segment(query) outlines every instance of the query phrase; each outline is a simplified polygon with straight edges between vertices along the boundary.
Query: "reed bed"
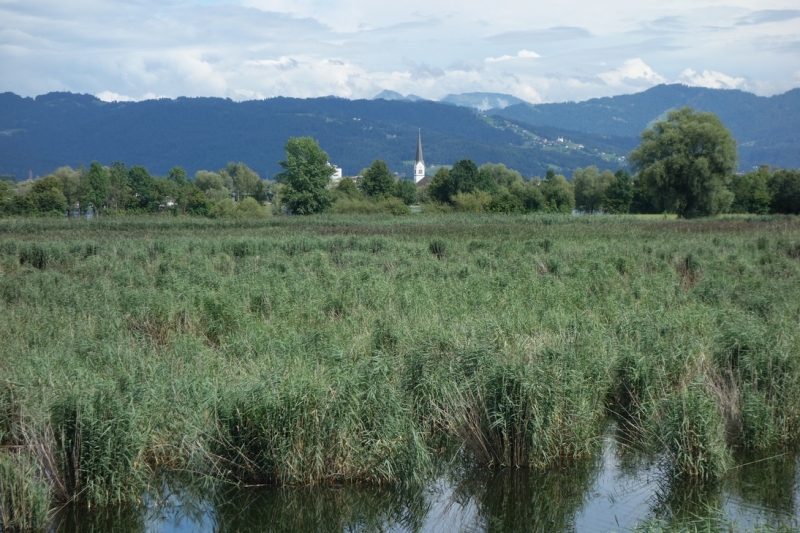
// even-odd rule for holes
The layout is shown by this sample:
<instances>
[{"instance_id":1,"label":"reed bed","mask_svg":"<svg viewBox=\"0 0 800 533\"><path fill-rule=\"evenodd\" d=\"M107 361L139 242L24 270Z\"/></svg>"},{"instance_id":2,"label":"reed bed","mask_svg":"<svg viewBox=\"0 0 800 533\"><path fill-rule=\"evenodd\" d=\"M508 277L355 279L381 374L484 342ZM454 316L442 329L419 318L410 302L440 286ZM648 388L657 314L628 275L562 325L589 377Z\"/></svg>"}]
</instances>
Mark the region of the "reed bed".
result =
<instances>
[{"instance_id":1,"label":"reed bed","mask_svg":"<svg viewBox=\"0 0 800 533\"><path fill-rule=\"evenodd\" d=\"M427 478L446 441L456 443L463 460L485 465L541 468L588 459L595 452L608 416L627 422L633 443L662 455L665 473L692 481L723 478L737 450L768 452L796 447L800 438L800 219L786 217L691 221L608 217L451 215L282 217L223 221L159 217L0 221L0 504L3 530L40 528L57 502L79 501L91 506L137 502L164 472L190 473L199 479L254 484L317 485L335 483L415 484Z\"/></svg>"}]
</instances>

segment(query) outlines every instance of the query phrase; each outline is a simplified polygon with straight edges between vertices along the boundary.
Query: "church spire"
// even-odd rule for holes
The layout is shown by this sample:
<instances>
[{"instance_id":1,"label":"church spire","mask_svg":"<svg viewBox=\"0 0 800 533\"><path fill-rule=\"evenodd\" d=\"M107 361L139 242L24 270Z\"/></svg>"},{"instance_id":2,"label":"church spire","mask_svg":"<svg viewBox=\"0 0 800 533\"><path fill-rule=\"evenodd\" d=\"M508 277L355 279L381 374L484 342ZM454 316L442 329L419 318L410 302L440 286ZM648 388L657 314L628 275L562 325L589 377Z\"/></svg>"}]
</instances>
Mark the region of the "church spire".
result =
<instances>
[{"instance_id":1,"label":"church spire","mask_svg":"<svg viewBox=\"0 0 800 533\"><path fill-rule=\"evenodd\" d=\"M418 135L418 142L415 161L414 166L414 182L418 183L425 178L425 165L423 160L423 156L421 138L421 128Z\"/></svg>"}]
</instances>

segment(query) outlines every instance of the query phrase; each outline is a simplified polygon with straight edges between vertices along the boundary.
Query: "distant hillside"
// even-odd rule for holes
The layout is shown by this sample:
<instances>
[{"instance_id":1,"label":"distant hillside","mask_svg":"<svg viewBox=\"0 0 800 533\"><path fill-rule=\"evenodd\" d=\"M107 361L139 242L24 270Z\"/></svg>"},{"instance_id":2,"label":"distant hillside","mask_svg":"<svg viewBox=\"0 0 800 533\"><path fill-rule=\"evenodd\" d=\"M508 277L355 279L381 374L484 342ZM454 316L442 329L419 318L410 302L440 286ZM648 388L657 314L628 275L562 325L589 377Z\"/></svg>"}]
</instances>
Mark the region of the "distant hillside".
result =
<instances>
[{"instance_id":1,"label":"distant hillside","mask_svg":"<svg viewBox=\"0 0 800 533\"><path fill-rule=\"evenodd\" d=\"M272 177L281 170L277 162L285 157L283 147L289 136L313 136L347 175L355 175L375 159L385 159L392 171L410 175L418 128L422 130L425 158L428 164L450 164L462 158L472 158L476 163L501 162L527 176L543 176L549 167L571 176L572 169L593 165L614 170L624 163L624 158L639 142L638 133L669 110L686 105L717 113L739 142L740 169L747 170L760 164L793 168L800 168L800 88L768 99L739 91L726 91L667 85L636 94L571 103L531 105L518 104L484 114L473 109L429 101L391 100L349 100L332 97L308 99L285 98L240 102L217 98L186 98L107 103L87 94L53 93L28 99L9 93L0 94L0 174L11 174L23 180L31 169L35 175L43 175L62 165L121 162L146 166L152 173L163 175L173 166L181 165L191 174L201 169L218 170L230 161L243 161L265 177Z\"/></svg>"},{"instance_id":2,"label":"distant hillside","mask_svg":"<svg viewBox=\"0 0 800 533\"><path fill-rule=\"evenodd\" d=\"M419 127L422 131L425 159L427 164L450 164L462 158L472 158L476 163L501 162L529 176L543 176L548 168L555 168L570 176L573 168L591 165L615 169L631 146L630 141L605 135L581 134L550 127L534 128L500 118L487 117L467 108L426 101L349 100L331 97L310 99L276 98L259 101L236 102L218 98L186 98L107 103L87 94L53 93L29 99L8 93L0 94L0 174L11 174L22 180L31 169L35 175L43 175L62 165L88 165L95 159L106 165L115 161L146 166L154 174L165 175L172 166L181 165L191 174L201 169L218 170L229 161L243 161L264 177L272 177L281 170L277 162L285 157L283 147L289 136L313 136L347 175L354 175L378 158L386 160L393 172L410 174Z\"/></svg>"},{"instance_id":3,"label":"distant hillside","mask_svg":"<svg viewBox=\"0 0 800 533\"><path fill-rule=\"evenodd\" d=\"M767 98L736 90L719 90L673 85L660 85L636 94L594 99L583 102L533 105L529 104L513 105L490 113L532 126L554 126L570 130L623 137L636 137L653 121L664 117L668 110L688 106L698 110L715 112L730 130L739 143L740 169L747 170L761 164L793 168L800 168L800 89L795 89L783 94Z\"/></svg>"}]
</instances>

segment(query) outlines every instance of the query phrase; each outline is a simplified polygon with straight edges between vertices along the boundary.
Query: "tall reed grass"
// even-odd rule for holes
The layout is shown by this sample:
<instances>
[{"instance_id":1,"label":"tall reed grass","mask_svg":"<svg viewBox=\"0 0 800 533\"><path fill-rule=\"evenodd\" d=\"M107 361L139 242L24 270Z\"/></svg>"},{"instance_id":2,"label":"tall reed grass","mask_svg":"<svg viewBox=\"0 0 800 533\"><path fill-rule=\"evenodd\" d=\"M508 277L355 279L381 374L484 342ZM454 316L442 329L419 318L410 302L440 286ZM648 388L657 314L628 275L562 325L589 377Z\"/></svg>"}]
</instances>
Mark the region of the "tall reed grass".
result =
<instances>
[{"instance_id":1,"label":"tall reed grass","mask_svg":"<svg viewBox=\"0 0 800 533\"><path fill-rule=\"evenodd\" d=\"M800 262L795 251L800 238L800 221L791 217L687 221L616 217L506 216L448 214L399 217L334 216L217 220L160 217L0 221L0 493L3 499L3 527L37 528L47 516L42 501L80 501L92 506L136 502L166 472L188 472L207 481L309 485L351 482L409 485L426 478L441 450L456 443L464 460L482 465L543 468L582 461L594 455L607 415L626 420L633 440L665 457L664 472L691 480L720 478L732 464L732 451L782 452L800 443Z\"/></svg>"}]
</instances>

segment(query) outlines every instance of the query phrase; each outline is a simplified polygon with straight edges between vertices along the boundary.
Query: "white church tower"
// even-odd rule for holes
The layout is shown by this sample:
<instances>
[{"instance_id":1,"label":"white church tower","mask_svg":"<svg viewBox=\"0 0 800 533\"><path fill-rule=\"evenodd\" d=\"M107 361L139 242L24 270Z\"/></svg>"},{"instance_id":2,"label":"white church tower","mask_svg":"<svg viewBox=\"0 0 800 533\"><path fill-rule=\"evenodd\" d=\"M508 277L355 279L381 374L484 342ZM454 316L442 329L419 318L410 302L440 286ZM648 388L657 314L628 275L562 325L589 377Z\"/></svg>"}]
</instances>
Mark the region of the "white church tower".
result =
<instances>
[{"instance_id":1,"label":"white church tower","mask_svg":"<svg viewBox=\"0 0 800 533\"><path fill-rule=\"evenodd\" d=\"M420 129L418 139L418 143L414 167L414 184L419 183L425 176L425 166L423 158L422 146L421 141L421 131Z\"/></svg>"}]
</instances>

